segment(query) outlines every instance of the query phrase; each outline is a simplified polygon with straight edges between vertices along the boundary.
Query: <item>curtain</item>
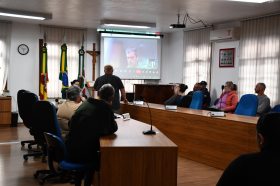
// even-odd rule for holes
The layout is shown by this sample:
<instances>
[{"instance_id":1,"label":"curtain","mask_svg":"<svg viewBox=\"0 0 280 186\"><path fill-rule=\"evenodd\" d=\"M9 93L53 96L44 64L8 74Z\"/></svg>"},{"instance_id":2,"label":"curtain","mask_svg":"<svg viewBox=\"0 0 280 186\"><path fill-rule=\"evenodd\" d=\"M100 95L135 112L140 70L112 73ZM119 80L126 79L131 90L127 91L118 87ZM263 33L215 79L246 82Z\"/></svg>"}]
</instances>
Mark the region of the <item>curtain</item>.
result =
<instances>
[{"instance_id":1,"label":"curtain","mask_svg":"<svg viewBox=\"0 0 280 186\"><path fill-rule=\"evenodd\" d=\"M203 80L209 82L210 78L210 61L211 53L210 32L211 28L208 28L204 29L190 31L186 31L184 34L184 47L185 55L184 59L183 80L185 84L186 84L192 89L193 85L197 82L199 82Z\"/></svg>"},{"instance_id":2,"label":"curtain","mask_svg":"<svg viewBox=\"0 0 280 186\"><path fill-rule=\"evenodd\" d=\"M280 16L274 16L268 17L252 20L243 21L241 24L240 53L239 66L239 89L241 95L255 92L254 91L254 87L258 82L262 82L266 84L266 89L265 93L270 99L271 105L280 104L279 94L280 80L279 82L280 74L280 53Z\"/></svg>"},{"instance_id":3,"label":"curtain","mask_svg":"<svg viewBox=\"0 0 280 186\"><path fill-rule=\"evenodd\" d=\"M86 41L86 29L81 29L67 28L57 27L45 26L41 25L41 33L46 34L46 38L48 53L48 73L49 81L47 85L48 97L53 98L61 97L61 82L59 79L60 64L61 46L65 42L67 45L67 57L68 75L69 83L74 80L78 78L79 58L78 52L82 44L83 40Z\"/></svg>"},{"instance_id":4,"label":"curtain","mask_svg":"<svg viewBox=\"0 0 280 186\"><path fill-rule=\"evenodd\" d=\"M0 94L2 94L4 89L5 89L6 84L8 75L9 65L10 58L9 57L10 52L11 34L10 36L11 30L11 23L7 22L0 22Z\"/></svg>"}]
</instances>

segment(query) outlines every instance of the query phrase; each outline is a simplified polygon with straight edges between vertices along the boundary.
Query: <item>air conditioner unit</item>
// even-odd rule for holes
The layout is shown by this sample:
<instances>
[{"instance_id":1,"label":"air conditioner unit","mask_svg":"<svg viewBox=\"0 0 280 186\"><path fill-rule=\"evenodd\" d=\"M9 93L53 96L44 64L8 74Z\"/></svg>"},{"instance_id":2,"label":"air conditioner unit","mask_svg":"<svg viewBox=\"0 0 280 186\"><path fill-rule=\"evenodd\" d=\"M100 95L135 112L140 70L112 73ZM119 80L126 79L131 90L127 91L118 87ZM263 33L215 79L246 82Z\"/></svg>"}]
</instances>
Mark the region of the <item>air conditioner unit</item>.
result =
<instances>
[{"instance_id":1,"label":"air conditioner unit","mask_svg":"<svg viewBox=\"0 0 280 186\"><path fill-rule=\"evenodd\" d=\"M227 40L239 40L240 38L240 29L239 27L235 27L233 28L223 29L219 29L211 31L210 34L210 41L213 42L217 42Z\"/></svg>"}]
</instances>

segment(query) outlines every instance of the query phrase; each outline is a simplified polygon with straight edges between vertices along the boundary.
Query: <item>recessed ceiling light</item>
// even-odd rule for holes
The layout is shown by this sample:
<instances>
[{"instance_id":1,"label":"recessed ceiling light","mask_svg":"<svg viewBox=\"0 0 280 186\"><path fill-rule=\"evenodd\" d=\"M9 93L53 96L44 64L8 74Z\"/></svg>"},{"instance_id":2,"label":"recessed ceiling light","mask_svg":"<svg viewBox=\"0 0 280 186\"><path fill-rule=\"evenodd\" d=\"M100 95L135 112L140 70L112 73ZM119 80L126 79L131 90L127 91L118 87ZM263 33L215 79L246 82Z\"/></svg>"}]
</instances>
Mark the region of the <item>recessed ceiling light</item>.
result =
<instances>
[{"instance_id":1,"label":"recessed ceiling light","mask_svg":"<svg viewBox=\"0 0 280 186\"><path fill-rule=\"evenodd\" d=\"M231 1L235 1L242 2L255 3L262 3L267 2L272 0L228 0Z\"/></svg>"},{"instance_id":2,"label":"recessed ceiling light","mask_svg":"<svg viewBox=\"0 0 280 186\"><path fill-rule=\"evenodd\" d=\"M52 15L51 14L39 13L31 12L16 10L4 9L0 8L0 16L11 17L19 18L30 19L40 20L51 19L52 17Z\"/></svg>"},{"instance_id":3,"label":"recessed ceiling light","mask_svg":"<svg viewBox=\"0 0 280 186\"><path fill-rule=\"evenodd\" d=\"M137 22L124 21L112 20L103 20L101 23L102 26L107 27L111 27L126 28L130 28L145 29L152 28L156 27L156 23Z\"/></svg>"}]
</instances>

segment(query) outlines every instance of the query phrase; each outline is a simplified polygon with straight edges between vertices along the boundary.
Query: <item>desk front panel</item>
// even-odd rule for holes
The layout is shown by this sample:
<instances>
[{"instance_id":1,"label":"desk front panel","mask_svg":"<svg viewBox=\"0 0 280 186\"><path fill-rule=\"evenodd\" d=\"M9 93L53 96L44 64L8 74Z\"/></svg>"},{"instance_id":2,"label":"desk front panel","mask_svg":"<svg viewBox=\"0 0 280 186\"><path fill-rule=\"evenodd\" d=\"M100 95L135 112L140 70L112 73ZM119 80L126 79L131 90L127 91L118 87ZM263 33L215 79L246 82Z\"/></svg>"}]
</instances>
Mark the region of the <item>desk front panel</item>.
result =
<instances>
[{"instance_id":1,"label":"desk front panel","mask_svg":"<svg viewBox=\"0 0 280 186\"><path fill-rule=\"evenodd\" d=\"M207 116L207 111L199 111L190 109L180 108L174 111L164 110L163 106L151 104L152 121L154 125L170 138L173 142L177 144L179 148L179 152L180 156L218 168L224 169L232 160L241 154L257 151L255 126L254 122L258 119L254 117L247 117L241 116L241 117L231 114L227 114L227 117L221 118L215 118ZM150 120L148 108L142 106L126 105L122 105L122 112L129 112L132 118L148 123L150 123Z\"/></svg>"},{"instance_id":2,"label":"desk front panel","mask_svg":"<svg viewBox=\"0 0 280 186\"><path fill-rule=\"evenodd\" d=\"M177 161L178 155L177 153L178 149L176 145L157 129L158 133L155 135L143 135L141 131L149 129L149 125L133 120L123 121L120 119L117 120L119 129L115 134L103 137L100 140L100 169L98 183L97 185L106 186L160 186L177 186Z\"/></svg>"}]
</instances>

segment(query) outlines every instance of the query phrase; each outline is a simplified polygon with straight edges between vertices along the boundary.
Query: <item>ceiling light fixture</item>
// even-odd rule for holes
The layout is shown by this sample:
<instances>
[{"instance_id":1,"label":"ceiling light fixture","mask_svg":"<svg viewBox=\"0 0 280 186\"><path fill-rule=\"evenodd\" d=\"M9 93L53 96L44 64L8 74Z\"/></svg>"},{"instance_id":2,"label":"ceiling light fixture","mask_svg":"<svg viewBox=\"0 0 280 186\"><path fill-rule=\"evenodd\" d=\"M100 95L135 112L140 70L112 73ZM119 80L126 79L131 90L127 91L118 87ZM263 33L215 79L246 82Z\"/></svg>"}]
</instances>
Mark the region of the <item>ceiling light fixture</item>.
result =
<instances>
[{"instance_id":1,"label":"ceiling light fixture","mask_svg":"<svg viewBox=\"0 0 280 186\"><path fill-rule=\"evenodd\" d=\"M272 0L228 0L231 1L236 1L241 2L254 3L262 3L267 2Z\"/></svg>"},{"instance_id":2,"label":"ceiling light fixture","mask_svg":"<svg viewBox=\"0 0 280 186\"><path fill-rule=\"evenodd\" d=\"M126 28L130 28L145 29L154 28L156 27L156 23L139 22L120 21L114 20L103 20L101 23L102 26L105 27L109 27Z\"/></svg>"},{"instance_id":3,"label":"ceiling light fixture","mask_svg":"<svg viewBox=\"0 0 280 186\"><path fill-rule=\"evenodd\" d=\"M13 10L0 8L0 16L13 17L18 18L31 19L40 20L51 19L52 17L52 15L51 14L41 13L30 12L17 10Z\"/></svg>"}]
</instances>

